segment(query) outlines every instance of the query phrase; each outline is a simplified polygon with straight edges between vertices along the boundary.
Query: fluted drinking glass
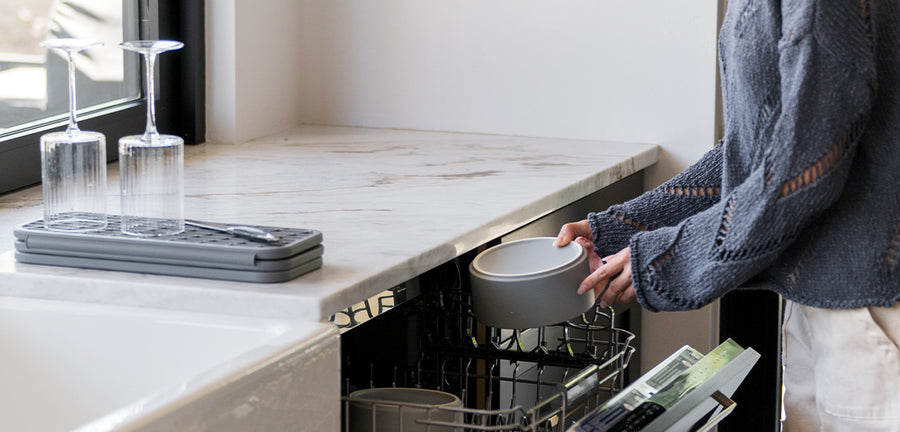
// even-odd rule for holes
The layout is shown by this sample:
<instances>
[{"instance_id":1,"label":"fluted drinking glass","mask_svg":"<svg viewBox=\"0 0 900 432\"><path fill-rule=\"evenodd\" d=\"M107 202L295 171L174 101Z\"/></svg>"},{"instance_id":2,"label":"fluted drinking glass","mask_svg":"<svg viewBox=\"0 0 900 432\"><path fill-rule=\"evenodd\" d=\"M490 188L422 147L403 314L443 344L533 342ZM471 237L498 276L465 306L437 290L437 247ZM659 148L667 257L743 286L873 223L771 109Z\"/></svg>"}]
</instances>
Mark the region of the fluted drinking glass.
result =
<instances>
[{"instance_id":1,"label":"fluted drinking glass","mask_svg":"<svg viewBox=\"0 0 900 432\"><path fill-rule=\"evenodd\" d=\"M101 230L107 227L106 200L106 142L103 133L79 130L76 119L76 106L75 57L80 51L102 45L101 41L69 38L45 40L40 44L46 48L62 51L68 63L69 118L67 129L63 132L54 132L42 135L40 140L44 225L48 230L59 231L84 232Z\"/></svg>"},{"instance_id":2,"label":"fluted drinking glass","mask_svg":"<svg viewBox=\"0 0 900 432\"><path fill-rule=\"evenodd\" d=\"M147 115L146 128L143 135L133 135L122 137L118 142L122 222L121 231L127 234L145 237L177 234L184 231L184 220L183 139L174 135L161 134L157 131L155 112L155 89L154 74L155 62L158 54L183 47L182 42L162 40L141 40L122 43L121 48L141 54L145 61L147 96Z\"/></svg>"}]
</instances>

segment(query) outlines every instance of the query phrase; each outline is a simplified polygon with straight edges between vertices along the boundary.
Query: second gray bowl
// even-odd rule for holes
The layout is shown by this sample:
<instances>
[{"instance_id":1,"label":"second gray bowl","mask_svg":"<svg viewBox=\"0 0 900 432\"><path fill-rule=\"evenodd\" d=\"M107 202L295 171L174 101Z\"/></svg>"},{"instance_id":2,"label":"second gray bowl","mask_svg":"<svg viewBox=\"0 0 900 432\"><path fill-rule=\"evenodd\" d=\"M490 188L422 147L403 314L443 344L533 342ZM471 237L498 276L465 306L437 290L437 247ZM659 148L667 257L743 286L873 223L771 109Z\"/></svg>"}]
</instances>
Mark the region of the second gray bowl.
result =
<instances>
[{"instance_id":1,"label":"second gray bowl","mask_svg":"<svg viewBox=\"0 0 900 432\"><path fill-rule=\"evenodd\" d=\"M472 287L473 312L479 321L493 327L518 329L544 326L558 323L579 316L593 306L595 300L593 292L577 295L578 285L590 274L587 252L582 246L574 242L560 248L553 245L555 237L538 237L504 243L488 249L476 256L469 268Z\"/></svg>"},{"instance_id":2,"label":"second gray bowl","mask_svg":"<svg viewBox=\"0 0 900 432\"><path fill-rule=\"evenodd\" d=\"M455 432L456 428L425 424L427 421L459 424L463 422L463 412L455 409L463 408L463 402L455 395L439 391L417 388L372 388L353 392L349 396L349 432L377 432L386 431L433 432Z\"/></svg>"}]
</instances>

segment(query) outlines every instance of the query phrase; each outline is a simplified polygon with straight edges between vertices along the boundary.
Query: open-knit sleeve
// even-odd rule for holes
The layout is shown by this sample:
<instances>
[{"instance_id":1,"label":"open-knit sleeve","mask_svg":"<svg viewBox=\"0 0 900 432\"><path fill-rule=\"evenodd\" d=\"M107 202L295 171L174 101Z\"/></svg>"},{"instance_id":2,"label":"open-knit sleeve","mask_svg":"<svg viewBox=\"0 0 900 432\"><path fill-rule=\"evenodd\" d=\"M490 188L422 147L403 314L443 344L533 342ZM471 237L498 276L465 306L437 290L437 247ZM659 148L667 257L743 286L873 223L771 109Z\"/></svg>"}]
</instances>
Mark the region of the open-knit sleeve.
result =
<instances>
[{"instance_id":1,"label":"open-knit sleeve","mask_svg":"<svg viewBox=\"0 0 900 432\"><path fill-rule=\"evenodd\" d=\"M721 186L722 162L722 146L720 142L691 166L662 185L631 200L622 204L614 205L602 212L590 213L588 218L595 241L595 252L602 257L612 254L628 246L631 236L640 231L644 231L677 224L686 218L707 208L719 201Z\"/></svg>"},{"instance_id":2,"label":"open-knit sleeve","mask_svg":"<svg viewBox=\"0 0 900 432\"><path fill-rule=\"evenodd\" d=\"M780 109L769 137L759 144L762 154L757 164L748 167L744 180L725 191L720 201L674 225L635 233L630 239L633 280L638 301L649 310L683 310L699 308L738 286L771 265L806 226L838 199L846 183L874 97L876 82L869 15L866 1L820 0L784 3L781 39L778 43L778 64L780 95ZM726 155L725 170L731 161Z\"/></svg>"}]
</instances>

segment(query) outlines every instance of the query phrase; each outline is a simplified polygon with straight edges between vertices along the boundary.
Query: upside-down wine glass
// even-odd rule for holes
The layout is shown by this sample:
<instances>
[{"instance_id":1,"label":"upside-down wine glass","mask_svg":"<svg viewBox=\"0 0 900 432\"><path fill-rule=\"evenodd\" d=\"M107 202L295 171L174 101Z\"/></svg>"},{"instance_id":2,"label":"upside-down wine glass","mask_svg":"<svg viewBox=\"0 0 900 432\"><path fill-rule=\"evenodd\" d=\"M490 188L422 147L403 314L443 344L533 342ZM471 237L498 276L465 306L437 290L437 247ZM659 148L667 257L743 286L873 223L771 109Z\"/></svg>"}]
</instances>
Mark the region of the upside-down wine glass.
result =
<instances>
[{"instance_id":1,"label":"upside-down wine glass","mask_svg":"<svg viewBox=\"0 0 900 432\"><path fill-rule=\"evenodd\" d=\"M120 48L141 54L145 60L147 107L146 129L143 135L133 135L122 137L119 141L119 154L121 209L121 231L127 234L145 237L177 234L184 231L183 182L183 139L174 135L160 134L156 129L154 67L157 55L163 52L183 48L182 42L163 40L140 40L121 43Z\"/></svg>"},{"instance_id":2,"label":"upside-down wine glass","mask_svg":"<svg viewBox=\"0 0 900 432\"><path fill-rule=\"evenodd\" d=\"M53 132L42 135L40 140L44 225L48 230L59 231L82 232L102 230L107 227L106 200L106 146L105 137L102 133L80 130L76 121L76 90L75 57L80 51L103 45L101 41L68 38L41 41L41 47L58 50L65 54L68 66L68 97L69 115L67 129L63 132Z\"/></svg>"}]
</instances>

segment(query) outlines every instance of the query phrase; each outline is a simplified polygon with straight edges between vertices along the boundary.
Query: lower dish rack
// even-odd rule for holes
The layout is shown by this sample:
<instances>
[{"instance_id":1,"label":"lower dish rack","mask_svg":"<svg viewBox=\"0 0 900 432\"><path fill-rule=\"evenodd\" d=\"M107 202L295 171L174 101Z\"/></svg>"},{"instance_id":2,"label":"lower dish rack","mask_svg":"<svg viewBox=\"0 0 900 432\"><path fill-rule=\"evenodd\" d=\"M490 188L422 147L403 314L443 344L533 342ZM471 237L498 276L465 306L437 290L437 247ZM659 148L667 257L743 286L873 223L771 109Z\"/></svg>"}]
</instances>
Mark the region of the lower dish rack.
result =
<instances>
[{"instance_id":1,"label":"lower dish rack","mask_svg":"<svg viewBox=\"0 0 900 432\"><path fill-rule=\"evenodd\" d=\"M386 326L362 325L374 329L372 334L391 335L403 342L375 344L374 351L361 355L350 352L345 354L342 431L403 431L564 431L628 384L624 373L635 350L633 333L614 327L615 313L612 309L596 307L576 319L548 327L514 330L490 328L478 322L472 315L469 295L460 289L417 297L402 308L384 313ZM461 405L433 407L410 401L372 400L353 396L353 391L378 387L431 389L455 395L462 401ZM343 344L349 351L360 351L357 341L373 339L364 335ZM399 419L412 411L420 414L413 423L404 423ZM351 418L351 405L370 414ZM386 412L395 411L396 418L385 423ZM372 303L382 306L391 302L380 299Z\"/></svg>"}]
</instances>

